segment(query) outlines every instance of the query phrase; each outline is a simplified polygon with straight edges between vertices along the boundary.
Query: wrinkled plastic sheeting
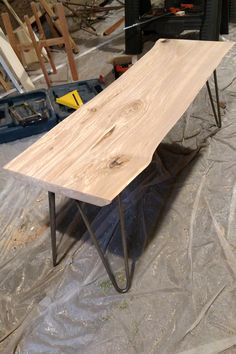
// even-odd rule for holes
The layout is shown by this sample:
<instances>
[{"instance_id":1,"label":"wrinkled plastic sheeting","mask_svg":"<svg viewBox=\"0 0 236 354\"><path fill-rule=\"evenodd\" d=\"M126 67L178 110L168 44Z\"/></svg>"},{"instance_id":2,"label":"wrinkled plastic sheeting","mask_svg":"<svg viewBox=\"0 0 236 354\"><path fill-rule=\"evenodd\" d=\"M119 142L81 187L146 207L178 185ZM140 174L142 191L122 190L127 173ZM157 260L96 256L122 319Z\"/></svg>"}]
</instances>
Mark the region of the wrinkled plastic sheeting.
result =
<instances>
[{"instance_id":1,"label":"wrinkled plastic sheeting","mask_svg":"<svg viewBox=\"0 0 236 354\"><path fill-rule=\"evenodd\" d=\"M0 346L2 353L33 354L73 354L120 353L195 354L236 353L236 182L236 122L235 118L236 106L235 61L236 47L227 56L218 71L224 127L216 129L205 87L188 111L168 135L158 148L149 167L122 193L130 255L130 261L134 266L132 288L127 294L119 295L113 288L78 213L75 202L58 196L57 201L58 257L61 263L52 269L47 198L46 193L32 185L23 184L3 170L0 175L0 222L1 226L0 249ZM123 263L117 205L115 200L111 205L101 208L85 205L86 211L120 283L124 282ZM1 145L1 167L32 143L36 138Z\"/></svg>"}]
</instances>

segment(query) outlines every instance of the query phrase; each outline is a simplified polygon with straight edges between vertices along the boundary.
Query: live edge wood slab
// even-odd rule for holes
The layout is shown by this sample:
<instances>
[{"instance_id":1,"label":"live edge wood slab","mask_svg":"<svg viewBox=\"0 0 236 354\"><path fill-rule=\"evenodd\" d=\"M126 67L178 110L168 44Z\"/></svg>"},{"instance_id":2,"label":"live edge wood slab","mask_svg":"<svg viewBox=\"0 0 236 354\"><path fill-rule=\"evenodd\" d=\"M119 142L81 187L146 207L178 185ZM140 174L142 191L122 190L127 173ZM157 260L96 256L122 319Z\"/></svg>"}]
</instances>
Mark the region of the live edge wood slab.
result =
<instances>
[{"instance_id":1,"label":"live edge wood slab","mask_svg":"<svg viewBox=\"0 0 236 354\"><path fill-rule=\"evenodd\" d=\"M31 183L35 183L48 191L61 193L71 198L101 206L108 204L138 175L148 166L157 147L162 140L187 109L210 76L233 45L229 42L216 42L181 40L174 40L159 40L152 49L121 77L88 103L83 106L5 166L5 168Z\"/></svg>"}]
</instances>

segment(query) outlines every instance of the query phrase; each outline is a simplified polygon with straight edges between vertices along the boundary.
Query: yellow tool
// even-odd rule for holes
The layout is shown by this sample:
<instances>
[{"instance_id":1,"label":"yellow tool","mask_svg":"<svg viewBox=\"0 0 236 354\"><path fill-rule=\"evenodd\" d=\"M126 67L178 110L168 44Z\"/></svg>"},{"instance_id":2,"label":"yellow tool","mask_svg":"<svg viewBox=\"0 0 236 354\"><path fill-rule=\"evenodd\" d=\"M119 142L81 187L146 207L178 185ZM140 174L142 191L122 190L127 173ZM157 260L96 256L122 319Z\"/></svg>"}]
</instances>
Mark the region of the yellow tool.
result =
<instances>
[{"instance_id":1,"label":"yellow tool","mask_svg":"<svg viewBox=\"0 0 236 354\"><path fill-rule=\"evenodd\" d=\"M75 90L68 93L67 94L56 99L56 102L59 104L67 106L76 110L82 106L83 104L83 102L77 90Z\"/></svg>"}]
</instances>

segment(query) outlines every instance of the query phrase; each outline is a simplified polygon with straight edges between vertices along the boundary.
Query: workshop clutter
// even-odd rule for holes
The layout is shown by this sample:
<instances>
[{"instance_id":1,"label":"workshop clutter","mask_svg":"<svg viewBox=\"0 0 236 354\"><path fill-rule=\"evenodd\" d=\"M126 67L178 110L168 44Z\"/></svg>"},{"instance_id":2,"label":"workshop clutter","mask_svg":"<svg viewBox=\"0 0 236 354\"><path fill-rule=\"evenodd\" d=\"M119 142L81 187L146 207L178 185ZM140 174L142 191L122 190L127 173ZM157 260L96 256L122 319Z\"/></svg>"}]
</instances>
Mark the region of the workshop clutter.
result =
<instances>
[{"instance_id":1,"label":"workshop clutter","mask_svg":"<svg viewBox=\"0 0 236 354\"><path fill-rule=\"evenodd\" d=\"M104 86L98 78L89 80L53 86L49 89L41 89L21 94L17 94L0 100L0 143L4 143L23 138L50 130L52 128L59 122L64 119L83 104L87 102L103 90ZM70 104L72 99L74 94L75 100L74 105Z\"/></svg>"}]
</instances>

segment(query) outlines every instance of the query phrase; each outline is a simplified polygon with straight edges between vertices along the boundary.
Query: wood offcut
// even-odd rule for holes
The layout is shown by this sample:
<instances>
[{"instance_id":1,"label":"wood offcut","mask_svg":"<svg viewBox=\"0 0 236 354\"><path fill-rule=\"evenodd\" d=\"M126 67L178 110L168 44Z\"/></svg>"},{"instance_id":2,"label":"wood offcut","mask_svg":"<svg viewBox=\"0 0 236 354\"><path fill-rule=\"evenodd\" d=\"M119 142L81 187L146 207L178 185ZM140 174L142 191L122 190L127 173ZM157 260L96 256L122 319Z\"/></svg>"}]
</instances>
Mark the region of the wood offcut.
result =
<instances>
[{"instance_id":1,"label":"wood offcut","mask_svg":"<svg viewBox=\"0 0 236 354\"><path fill-rule=\"evenodd\" d=\"M1 28L0 29L0 55L2 55L7 63L9 67L9 71L10 69L14 75L19 82L20 82L22 86L25 91L30 91L34 89L35 89L35 87L20 61L14 51L3 32Z\"/></svg>"}]
</instances>

